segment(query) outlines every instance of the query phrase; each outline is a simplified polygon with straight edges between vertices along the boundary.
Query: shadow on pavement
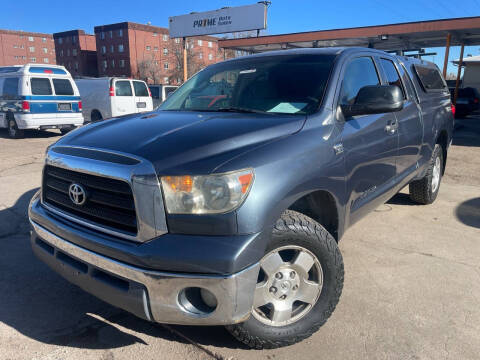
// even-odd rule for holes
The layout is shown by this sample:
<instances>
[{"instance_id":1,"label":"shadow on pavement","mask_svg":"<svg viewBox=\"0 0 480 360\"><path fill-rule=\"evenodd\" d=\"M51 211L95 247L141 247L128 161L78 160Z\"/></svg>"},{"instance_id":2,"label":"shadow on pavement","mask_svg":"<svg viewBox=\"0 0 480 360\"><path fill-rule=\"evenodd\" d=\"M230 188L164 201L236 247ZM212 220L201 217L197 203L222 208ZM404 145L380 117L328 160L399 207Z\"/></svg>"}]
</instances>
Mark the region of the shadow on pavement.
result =
<instances>
[{"instance_id":1,"label":"shadow on pavement","mask_svg":"<svg viewBox=\"0 0 480 360\"><path fill-rule=\"evenodd\" d=\"M408 194L402 193L398 193L392 197L388 202L387 200L387 204L396 205L403 205L418 206L418 204L411 200L410 196Z\"/></svg>"},{"instance_id":2,"label":"shadow on pavement","mask_svg":"<svg viewBox=\"0 0 480 360\"><path fill-rule=\"evenodd\" d=\"M134 333L144 334L151 337L184 343L189 341L176 333L185 333L189 339L200 344L237 348L242 346L233 340L223 327L202 327L170 326L177 331L172 331L160 324L151 323L112 306L92 296L63 279L35 257L30 247L29 228L27 213L28 204L37 189L32 189L22 195L12 207L0 210L0 228L7 222L16 221L14 231L0 237L0 287L1 291L0 321L24 336L43 343L71 347L94 349L107 349L123 347L137 343L149 345Z\"/></svg>"},{"instance_id":3,"label":"shadow on pavement","mask_svg":"<svg viewBox=\"0 0 480 360\"><path fill-rule=\"evenodd\" d=\"M24 138L42 138L59 137L63 135L57 130L55 131L38 130L25 130L24 134L25 134ZM0 138L5 138L9 139L8 133L7 129L2 128L1 130L0 128ZM21 138L17 140L21 141Z\"/></svg>"},{"instance_id":4,"label":"shadow on pavement","mask_svg":"<svg viewBox=\"0 0 480 360\"><path fill-rule=\"evenodd\" d=\"M459 146L480 147L480 115L476 115L470 117L458 119L455 120L455 132L454 132L452 144Z\"/></svg>"},{"instance_id":5,"label":"shadow on pavement","mask_svg":"<svg viewBox=\"0 0 480 360\"><path fill-rule=\"evenodd\" d=\"M473 198L464 202L457 206L455 212L457 219L466 225L477 228L480 228L480 197L476 198Z\"/></svg>"}]
</instances>

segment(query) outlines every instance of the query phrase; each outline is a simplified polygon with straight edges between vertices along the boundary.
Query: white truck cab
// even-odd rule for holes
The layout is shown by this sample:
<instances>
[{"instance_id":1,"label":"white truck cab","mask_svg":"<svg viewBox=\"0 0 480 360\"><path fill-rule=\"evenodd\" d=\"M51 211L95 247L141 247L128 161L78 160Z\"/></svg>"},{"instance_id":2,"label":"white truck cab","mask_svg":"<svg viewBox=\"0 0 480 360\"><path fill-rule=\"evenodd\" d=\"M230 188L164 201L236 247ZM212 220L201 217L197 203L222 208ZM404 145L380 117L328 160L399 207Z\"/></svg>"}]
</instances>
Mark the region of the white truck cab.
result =
<instances>
[{"instance_id":1,"label":"white truck cab","mask_svg":"<svg viewBox=\"0 0 480 360\"><path fill-rule=\"evenodd\" d=\"M125 78L109 77L101 78L86 78L74 79L79 89L83 105L83 112L86 122L93 121L97 121L113 117L135 113L151 111L153 110L152 100L149 89L144 81Z\"/></svg>"}]
</instances>

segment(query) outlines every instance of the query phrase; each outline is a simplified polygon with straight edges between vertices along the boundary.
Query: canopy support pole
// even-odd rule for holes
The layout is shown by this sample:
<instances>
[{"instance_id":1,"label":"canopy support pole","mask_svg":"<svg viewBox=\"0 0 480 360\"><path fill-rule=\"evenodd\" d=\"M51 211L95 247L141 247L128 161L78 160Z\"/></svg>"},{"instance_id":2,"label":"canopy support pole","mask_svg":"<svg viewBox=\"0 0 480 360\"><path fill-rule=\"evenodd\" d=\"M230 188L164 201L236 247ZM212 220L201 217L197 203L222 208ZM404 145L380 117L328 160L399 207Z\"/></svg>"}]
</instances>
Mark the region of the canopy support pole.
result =
<instances>
[{"instance_id":1,"label":"canopy support pole","mask_svg":"<svg viewBox=\"0 0 480 360\"><path fill-rule=\"evenodd\" d=\"M446 39L446 44L444 61L443 72L443 77L446 78L448 62L449 57L449 53L451 41L451 33L448 33Z\"/></svg>"},{"instance_id":2,"label":"canopy support pole","mask_svg":"<svg viewBox=\"0 0 480 360\"><path fill-rule=\"evenodd\" d=\"M456 82L455 90L454 95L454 105L456 106L458 94L458 92L460 81L461 71L463 63L464 45L463 41L461 45L460 57L458 67Z\"/></svg>"}]
</instances>

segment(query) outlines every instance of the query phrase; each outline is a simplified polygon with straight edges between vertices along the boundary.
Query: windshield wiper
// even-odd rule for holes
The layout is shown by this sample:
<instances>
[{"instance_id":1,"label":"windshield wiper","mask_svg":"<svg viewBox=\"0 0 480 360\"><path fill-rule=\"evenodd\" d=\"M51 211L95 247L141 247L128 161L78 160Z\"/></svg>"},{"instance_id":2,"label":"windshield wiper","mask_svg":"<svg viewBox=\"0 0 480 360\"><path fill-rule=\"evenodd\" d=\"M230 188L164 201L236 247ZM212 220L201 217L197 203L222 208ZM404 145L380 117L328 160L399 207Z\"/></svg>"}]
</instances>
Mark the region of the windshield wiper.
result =
<instances>
[{"instance_id":1,"label":"windshield wiper","mask_svg":"<svg viewBox=\"0 0 480 360\"><path fill-rule=\"evenodd\" d=\"M248 113L271 114L265 111L239 107L235 107L231 106L232 107L225 107L216 109L215 111L222 112L229 112Z\"/></svg>"}]
</instances>

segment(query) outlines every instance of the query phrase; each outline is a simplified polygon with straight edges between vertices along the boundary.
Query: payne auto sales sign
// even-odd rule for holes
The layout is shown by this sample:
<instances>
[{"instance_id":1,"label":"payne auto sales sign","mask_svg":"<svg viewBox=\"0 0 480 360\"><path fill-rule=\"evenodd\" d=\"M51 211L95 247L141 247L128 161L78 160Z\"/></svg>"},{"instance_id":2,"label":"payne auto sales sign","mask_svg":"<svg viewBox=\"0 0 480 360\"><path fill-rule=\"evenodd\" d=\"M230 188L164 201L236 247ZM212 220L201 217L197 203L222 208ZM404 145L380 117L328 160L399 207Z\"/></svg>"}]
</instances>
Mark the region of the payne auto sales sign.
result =
<instances>
[{"instance_id":1,"label":"payne auto sales sign","mask_svg":"<svg viewBox=\"0 0 480 360\"><path fill-rule=\"evenodd\" d=\"M184 37L236 32L262 29L266 29L266 6L262 3L258 3L251 5L236 7L225 8L217 10L199 13L194 13L186 15L175 16L169 18L169 29L171 38Z\"/></svg>"}]
</instances>

